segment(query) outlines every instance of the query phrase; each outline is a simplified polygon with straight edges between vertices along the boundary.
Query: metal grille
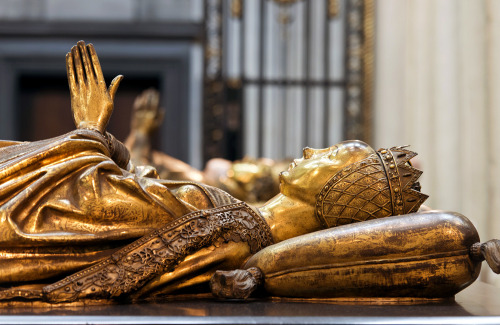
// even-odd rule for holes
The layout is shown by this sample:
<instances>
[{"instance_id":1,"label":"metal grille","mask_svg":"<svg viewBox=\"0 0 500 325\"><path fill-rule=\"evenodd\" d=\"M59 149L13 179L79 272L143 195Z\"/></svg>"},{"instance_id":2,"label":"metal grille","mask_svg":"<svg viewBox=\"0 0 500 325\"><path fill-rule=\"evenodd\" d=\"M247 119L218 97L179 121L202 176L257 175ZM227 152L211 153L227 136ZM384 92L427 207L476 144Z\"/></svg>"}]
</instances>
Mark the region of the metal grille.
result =
<instances>
[{"instance_id":1,"label":"metal grille","mask_svg":"<svg viewBox=\"0 0 500 325\"><path fill-rule=\"evenodd\" d=\"M297 155L304 146L326 147L345 139L370 140L370 122L373 29L373 0L206 0L205 5L204 147L204 158L221 157L235 159L245 155L278 159Z\"/></svg>"}]
</instances>

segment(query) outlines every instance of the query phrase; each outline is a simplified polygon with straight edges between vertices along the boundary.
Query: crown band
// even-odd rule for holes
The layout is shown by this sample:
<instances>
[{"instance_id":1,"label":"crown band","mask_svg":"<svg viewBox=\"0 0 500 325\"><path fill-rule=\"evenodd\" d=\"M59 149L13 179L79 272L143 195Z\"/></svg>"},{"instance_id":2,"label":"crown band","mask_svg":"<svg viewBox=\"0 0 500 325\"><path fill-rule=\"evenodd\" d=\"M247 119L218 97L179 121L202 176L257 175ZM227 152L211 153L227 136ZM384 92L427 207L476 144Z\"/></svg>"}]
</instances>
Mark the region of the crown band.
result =
<instances>
[{"instance_id":1,"label":"crown band","mask_svg":"<svg viewBox=\"0 0 500 325\"><path fill-rule=\"evenodd\" d=\"M384 149L380 149L377 153L385 172L388 182L391 195L391 200L392 210L394 215L398 215L403 214L403 198L401 189L401 185L399 171L396 161L393 154L391 150Z\"/></svg>"}]
</instances>

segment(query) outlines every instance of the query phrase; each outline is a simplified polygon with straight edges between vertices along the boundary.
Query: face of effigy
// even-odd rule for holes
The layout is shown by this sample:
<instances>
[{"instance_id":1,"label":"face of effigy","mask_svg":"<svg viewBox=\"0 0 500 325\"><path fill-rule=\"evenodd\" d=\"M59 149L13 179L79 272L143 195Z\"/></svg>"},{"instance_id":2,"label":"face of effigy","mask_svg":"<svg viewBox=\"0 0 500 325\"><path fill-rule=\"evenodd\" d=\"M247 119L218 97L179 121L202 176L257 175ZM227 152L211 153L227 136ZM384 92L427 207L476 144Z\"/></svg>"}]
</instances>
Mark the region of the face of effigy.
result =
<instances>
[{"instance_id":1,"label":"face of effigy","mask_svg":"<svg viewBox=\"0 0 500 325\"><path fill-rule=\"evenodd\" d=\"M321 149L303 148L303 158L293 160L288 169L280 174L280 192L287 197L298 199L307 203L314 205L316 201L316 196L330 178L342 169L347 166L363 159L375 153L374 149L362 141L345 141L328 148Z\"/></svg>"}]
</instances>

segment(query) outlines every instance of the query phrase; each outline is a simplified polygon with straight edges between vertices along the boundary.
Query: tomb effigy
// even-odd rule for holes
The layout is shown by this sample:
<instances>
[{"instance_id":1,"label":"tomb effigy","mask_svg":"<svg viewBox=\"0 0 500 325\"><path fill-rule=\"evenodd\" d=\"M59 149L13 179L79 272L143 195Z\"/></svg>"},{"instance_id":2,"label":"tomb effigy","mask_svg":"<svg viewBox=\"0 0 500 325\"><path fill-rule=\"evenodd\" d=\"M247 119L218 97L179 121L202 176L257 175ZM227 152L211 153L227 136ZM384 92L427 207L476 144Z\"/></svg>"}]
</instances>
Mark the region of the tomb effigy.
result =
<instances>
[{"instance_id":1,"label":"tomb effigy","mask_svg":"<svg viewBox=\"0 0 500 325\"><path fill-rule=\"evenodd\" d=\"M113 109L113 100L122 77L115 78L107 89L94 46L78 42L66 56L68 78L76 130L56 138L31 143L6 141L0 142L0 301L40 301L52 303L87 301L138 301L211 291L216 297L244 299L257 290L260 294L283 297L372 299L383 298L433 299L451 297L477 279L483 259L496 273L500 271L500 243L497 239L481 244L476 230L467 218L457 213L418 210L428 196L420 192L419 177L422 172L411 166L410 161L416 154L404 147L375 150L362 141L346 141L325 149L304 148L303 158L295 160L280 176L280 193L257 209L214 187L190 181L160 180L152 167L131 166L129 150L105 130Z\"/></svg>"}]
</instances>

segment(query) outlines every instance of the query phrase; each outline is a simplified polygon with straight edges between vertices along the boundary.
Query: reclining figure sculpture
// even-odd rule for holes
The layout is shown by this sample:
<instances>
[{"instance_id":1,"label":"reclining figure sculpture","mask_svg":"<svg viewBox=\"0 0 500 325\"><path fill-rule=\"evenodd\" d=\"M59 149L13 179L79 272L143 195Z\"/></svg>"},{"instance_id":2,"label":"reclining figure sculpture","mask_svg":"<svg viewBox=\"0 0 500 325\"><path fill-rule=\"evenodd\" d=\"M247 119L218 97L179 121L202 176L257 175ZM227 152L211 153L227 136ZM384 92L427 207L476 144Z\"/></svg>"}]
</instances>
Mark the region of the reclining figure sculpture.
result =
<instances>
[{"instance_id":1,"label":"reclining figure sculpture","mask_svg":"<svg viewBox=\"0 0 500 325\"><path fill-rule=\"evenodd\" d=\"M160 178L172 180L193 181L213 186L222 189L232 196L247 203L258 205L263 203L276 195L279 191L279 173L289 165L289 160L276 161L266 158L257 158L245 157L241 160L232 161L221 158L213 158L208 161L204 170L199 170L180 160L160 151L152 149L153 135L163 121L164 111L159 105L159 92L154 89L147 89L136 98L133 106L131 122L131 130L124 144L130 152L130 161L135 165L147 165L155 168Z\"/></svg>"},{"instance_id":2,"label":"reclining figure sculpture","mask_svg":"<svg viewBox=\"0 0 500 325\"><path fill-rule=\"evenodd\" d=\"M482 259L499 272L498 240L481 244L474 226L462 215L437 211L417 212L427 196L421 193L417 180L422 173L408 163L415 153L401 147L376 151L361 141L347 141L325 149L304 149L303 158L295 160L280 176L280 193L258 210L218 189L193 182L158 180L152 168L138 166L133 171L128 162L128 150L105 130L113 108L113 100L122 76L115 78L107 90L95 49L81 41L66 56L73 115L77 130L56 138L32 143L0 142L0 284L0 301L41 301L53 303L93 300L136 301L184 293L210 292L209 283L214 294L219 297L244 298L261 284L267 294L286 297L305 297L376 298L381 297L433 299L451 297L477 279Z\"/></svg>"}]
</instances>

